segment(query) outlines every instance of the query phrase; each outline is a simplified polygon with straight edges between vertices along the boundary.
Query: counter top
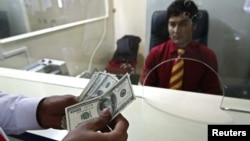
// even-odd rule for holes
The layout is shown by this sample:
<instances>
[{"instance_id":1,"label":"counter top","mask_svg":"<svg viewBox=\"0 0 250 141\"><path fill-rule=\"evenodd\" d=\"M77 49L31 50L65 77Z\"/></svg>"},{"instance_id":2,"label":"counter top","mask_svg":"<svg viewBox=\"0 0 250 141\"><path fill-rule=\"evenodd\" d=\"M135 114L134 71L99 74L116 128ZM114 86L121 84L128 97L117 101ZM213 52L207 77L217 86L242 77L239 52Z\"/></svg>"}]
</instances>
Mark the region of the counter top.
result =
<instances>
[{"instance_id":1,"label":"counter top","mask_svg":"<svg viewBox=\"0 0 250 141\"><path fill-rule=\"evenodd\" d=\"M132 85L136 96L136 100L123 110L122 113L128 120L130 124L128 131L128 141L164 141L207 141L207 124L250 124L250 114L241 112L227 111L221 109L220 107L222 96L221 96L173 90L149 87L137 85ZM24 71L0 68L0 90L12 93L22 93L28 96L33 97L54 95L58 95L67 93L75 95L79 95L87 84L89 80L87 79L54 75L48 74L26 72ZM60 140L67 134L67 130L61 130L50 129L46 130L26 131L29 133L36 135L45 137L56 140ZM12 89L14 85L16 89Z\"/></svg>"}]
</instances>

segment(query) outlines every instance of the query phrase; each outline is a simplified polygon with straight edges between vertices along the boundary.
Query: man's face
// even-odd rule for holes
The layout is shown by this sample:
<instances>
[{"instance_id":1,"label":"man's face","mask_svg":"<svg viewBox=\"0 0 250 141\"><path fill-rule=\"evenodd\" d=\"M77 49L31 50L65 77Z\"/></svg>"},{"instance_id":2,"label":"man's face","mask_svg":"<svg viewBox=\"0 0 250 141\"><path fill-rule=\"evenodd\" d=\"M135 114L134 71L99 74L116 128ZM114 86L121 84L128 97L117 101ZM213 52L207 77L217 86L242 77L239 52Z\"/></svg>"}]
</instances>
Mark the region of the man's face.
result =
<instances>
[{"instance_id":1,"label":"man's face","mask_svg":"<svg viewBox=\"0 0 250 141\"><path fill-rule=\"evenodd\" d=\"M194 27L194 26L191 19L183 13L177 16L173 16L169 18L168 27L168 29L170 37L177 46L181 48L185 47L192 39L192 34Z\"/></svg>"}]
</instances>

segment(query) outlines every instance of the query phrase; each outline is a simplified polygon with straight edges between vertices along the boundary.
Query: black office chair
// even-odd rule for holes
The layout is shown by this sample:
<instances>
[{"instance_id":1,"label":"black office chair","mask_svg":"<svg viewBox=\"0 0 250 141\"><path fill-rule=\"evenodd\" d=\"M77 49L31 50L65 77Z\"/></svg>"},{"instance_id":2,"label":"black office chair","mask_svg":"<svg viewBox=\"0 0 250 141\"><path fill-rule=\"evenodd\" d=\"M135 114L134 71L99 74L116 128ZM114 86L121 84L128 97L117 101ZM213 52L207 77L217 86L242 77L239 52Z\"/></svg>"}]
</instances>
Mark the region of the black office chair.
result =
<instances>
[{"instance_id":1,"label":"black office chair","mask_svg":"<svg viewBox=\"0 0 250 141\"><path fill-rule=\"evenodd\" d=\"M140 76L139 75L136 71L137 67L137 58L138 54L139 44L141 42L141 38L139 36L131 35L124 35L123 37L117 40L117 48L114 54L112 59L109 62L105 68L106 71L110 73L117 74L115 75L119 78L123 77L124 74L129 73L130 75L130 79L132 84L138 84Z\"/></svg>"},{"instance_id":2,"label":"black office chair","mask_svg":"<svg viewBox=\"0 0 250 141\"><path fill-rule=\"evenodd\" d=\"M150 49L159 44L164 42L169 39L169 36L167 24L167 14L166 10L158 10L153 13L151 23L151 30L150 41L150 45L149 49ZM207 42L209 23L209 16L207 11L205 10L199 10L199 17L197 21L197 26L196 30L194 30L193 34L193 38L194 40L207 46Z\"/></svg>"}]
</instances>

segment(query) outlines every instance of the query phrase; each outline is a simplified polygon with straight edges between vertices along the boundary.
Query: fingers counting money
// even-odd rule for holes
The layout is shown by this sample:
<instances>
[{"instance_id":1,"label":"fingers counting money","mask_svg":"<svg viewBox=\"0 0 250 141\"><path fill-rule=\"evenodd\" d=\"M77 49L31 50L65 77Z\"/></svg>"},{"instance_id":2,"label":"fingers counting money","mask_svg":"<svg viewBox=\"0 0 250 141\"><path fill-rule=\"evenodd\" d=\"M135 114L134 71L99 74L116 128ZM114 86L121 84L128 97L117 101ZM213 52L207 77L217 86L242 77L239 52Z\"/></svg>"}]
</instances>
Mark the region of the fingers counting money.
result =
<instances>
[{"instance_id":1,"label":"fingers counting money","mask_svg":"<svg viewBox=\"0 0 250 141\"><path fill-rule=\"evenodd\" d=\"M91 79L83 91L78 98L80 102L74 105L65 108L65 113L66 117L62 121L62 127L70 131L75 128L80 124L94 119L100 117L103 109L108 108L110 112L112 117L111 119L115 118L128 104L135 100L135 96L132 87L128 74L125 74L120 80L113 75L108 73L100 72L96 72Z\"/></svg>"}]
</instances>

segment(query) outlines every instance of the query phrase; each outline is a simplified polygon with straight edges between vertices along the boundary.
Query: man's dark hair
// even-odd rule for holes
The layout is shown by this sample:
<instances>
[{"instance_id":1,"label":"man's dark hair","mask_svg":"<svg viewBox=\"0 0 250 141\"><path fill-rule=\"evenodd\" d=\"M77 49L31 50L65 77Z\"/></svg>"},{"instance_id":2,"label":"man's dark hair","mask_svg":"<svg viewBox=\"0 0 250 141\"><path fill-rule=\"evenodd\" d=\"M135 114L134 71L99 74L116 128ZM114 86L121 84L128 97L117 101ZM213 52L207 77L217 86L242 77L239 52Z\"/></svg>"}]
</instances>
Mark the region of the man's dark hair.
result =
<instances>
[{"instance_id":1,"label":"man's dark hair","mask_svg":"<svg viewBox=\"0 0 250 141\"><path fill-rule=\"evenodd\" d=\"M175 16L179 16L180 14L184 14L188 16L189 16L190 20L191 18L193 23L194 23L197 21L198 15L197 15L198 13L198 9L195 3L191 0L176 0L174 1L173 1L167 9L167 22L168 22L170 17Z\"/></svg>"}]
</instances>

